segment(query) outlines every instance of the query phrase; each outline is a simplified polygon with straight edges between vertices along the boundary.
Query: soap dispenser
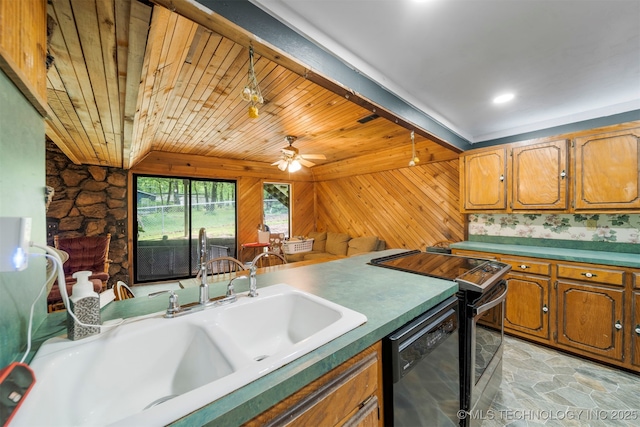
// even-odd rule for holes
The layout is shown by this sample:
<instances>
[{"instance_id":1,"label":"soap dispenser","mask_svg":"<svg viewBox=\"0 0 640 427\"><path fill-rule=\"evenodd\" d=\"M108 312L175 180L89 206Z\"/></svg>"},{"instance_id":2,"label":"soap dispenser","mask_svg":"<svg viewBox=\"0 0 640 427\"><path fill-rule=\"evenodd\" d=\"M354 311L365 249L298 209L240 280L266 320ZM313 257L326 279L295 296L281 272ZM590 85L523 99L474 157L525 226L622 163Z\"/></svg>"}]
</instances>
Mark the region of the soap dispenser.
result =
<instances>
[{"instance_id":1,"label":"soap dispenser","mask_svg":"<svg viewBox=\"0 0 640 427\"><path fill-rule=\"evenodd\" d=\"M72 294L69 299L70 303L68 309L75 314L77 321L67 312L67 322L68 338L71 340L78 340L99 333L101 321L100 316L100 301L99 296L93 289L93 285L89 278L92 273L91 271L80 271L73 274L73 276L77 281L72 288ZM81 324L90 325L97 325L95 326L85 326Z\"/></svg>"}]
</instances>

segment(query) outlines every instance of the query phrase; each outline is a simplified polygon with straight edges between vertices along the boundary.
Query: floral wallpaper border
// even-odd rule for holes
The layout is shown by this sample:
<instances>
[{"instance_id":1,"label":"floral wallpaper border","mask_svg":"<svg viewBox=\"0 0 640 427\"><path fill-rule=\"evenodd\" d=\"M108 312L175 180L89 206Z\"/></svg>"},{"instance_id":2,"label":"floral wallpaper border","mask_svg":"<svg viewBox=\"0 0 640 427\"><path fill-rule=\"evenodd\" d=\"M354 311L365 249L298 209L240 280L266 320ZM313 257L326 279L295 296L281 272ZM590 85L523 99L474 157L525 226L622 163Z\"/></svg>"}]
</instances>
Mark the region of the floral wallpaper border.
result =
<instances>
[{"instance_id":1,"label":"floral wallpaper border","mask_svg":"<svg viewBox=\"0 0 640 427\"><path fill-rule=\"evenodd\" d=\"M549 239L640 244L640 214L573 214L569 215L551 214L471 214L469 218L469 235L477 235Z\"/></svg>"}]
</instances>

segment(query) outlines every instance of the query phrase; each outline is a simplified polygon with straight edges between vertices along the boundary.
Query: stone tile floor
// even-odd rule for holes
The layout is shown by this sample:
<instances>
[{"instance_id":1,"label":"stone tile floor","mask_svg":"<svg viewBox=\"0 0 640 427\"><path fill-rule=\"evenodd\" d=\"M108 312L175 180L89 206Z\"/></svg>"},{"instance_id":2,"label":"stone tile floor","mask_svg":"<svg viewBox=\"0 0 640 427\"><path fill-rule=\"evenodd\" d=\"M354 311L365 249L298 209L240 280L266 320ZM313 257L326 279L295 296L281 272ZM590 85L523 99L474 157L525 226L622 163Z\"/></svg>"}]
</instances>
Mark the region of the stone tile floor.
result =
<instances>
[{"instance_id":1,"label":"stone tile floor","mask_svg":"<svg viewBox=\"0 0 640 427\"><path fill-rule=\"evenodd\" d=\"M509 426L513 427L548 426L575 426L579 427L614 426L640 426L640 376L581 359L573 356L507 336L505 343L502 386L489 411L483 415L482 427Z\"/></svg>"}]
</instances>

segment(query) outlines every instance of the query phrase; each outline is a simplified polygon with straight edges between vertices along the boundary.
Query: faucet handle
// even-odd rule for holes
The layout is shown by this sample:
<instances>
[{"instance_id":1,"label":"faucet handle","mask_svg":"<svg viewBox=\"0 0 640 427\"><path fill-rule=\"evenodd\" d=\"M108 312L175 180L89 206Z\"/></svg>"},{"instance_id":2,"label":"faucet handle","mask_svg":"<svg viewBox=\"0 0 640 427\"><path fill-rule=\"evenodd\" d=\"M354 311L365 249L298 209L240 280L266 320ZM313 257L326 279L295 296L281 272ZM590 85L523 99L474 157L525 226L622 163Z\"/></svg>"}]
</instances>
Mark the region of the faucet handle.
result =
<instances>
[{"instance_id":1,"label":"faucet handle","mask_svg":"<svg viewBox=\"0 0 640 427\"><path fill-rule=\"evenodd\" d=\"M236 280L241 280L246 279L249 277L247 276L238 276L231 279L227 286L227 290L226 295L228 297L235 295L233 282Z\"/></svg>"},{"instance_id":2,"label":"faucet handle","mask_svg":"<svg viewBox=\"0 0 640 427\"><path fill-rule=\"evenodd\" d=\"M172 290L163 290L158 292L150 293L147 297L152 298L162 294L169 293L169 305L166 312L166 316L171 316L176 313L180 312L180 305L178 299L178 295Z\"/></svg>"}]
</instances>

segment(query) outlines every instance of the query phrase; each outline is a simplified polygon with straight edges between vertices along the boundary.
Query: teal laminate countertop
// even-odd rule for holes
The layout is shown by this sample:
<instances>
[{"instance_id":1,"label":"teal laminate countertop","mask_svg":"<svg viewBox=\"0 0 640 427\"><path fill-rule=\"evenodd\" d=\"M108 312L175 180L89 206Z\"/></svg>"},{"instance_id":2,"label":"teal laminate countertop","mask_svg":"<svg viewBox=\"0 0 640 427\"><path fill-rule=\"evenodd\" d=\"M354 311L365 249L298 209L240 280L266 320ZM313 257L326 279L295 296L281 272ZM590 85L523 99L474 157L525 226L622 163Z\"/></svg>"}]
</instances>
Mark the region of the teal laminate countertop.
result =
<instances>
[{"instance_id":1,"label":"teal laminate countertop","mask_svg":"<svg viewBox=\"0 0 640 427\"><path fill-rule=\"evenodd\" d=\"M520 245L464 241L451 244L451 248L463 250L469 250L493 253L524 256L529 257L588 263L635 268L640 268L640 254L574 249Z\"/></svg>"},{"instance_id":2,"label":"teal laminate countertop","mask_svg":"<svg viewBox=\"0 0 640 427\"><path fill-rule=\"evenodd\" d=\"M174 426L217 425L232 426L244 423L380 340L424 312L456 293L458 287L455 282L427 277L368 265L369 259L405 251L393 249L338 260L263 273L257 276L258 289L275 284L284 283L334 302L364 314L367 318L367 322L310 353L174 422ZM165 310L169 297L162 296L155 298L137 298L109 303L102 311L102 321L123 317L131 317ZM60 334L65 315L55 314L38 330L37 339L39 343L56 333ZM197 300L199 288L189 288L176 291L182 304ZM215 283L210 286L210 296L222 295L226 290L226 283ZM243 293L248 285L240 283L236 285L236 292Z\"/></svg>"}]
</instances>

